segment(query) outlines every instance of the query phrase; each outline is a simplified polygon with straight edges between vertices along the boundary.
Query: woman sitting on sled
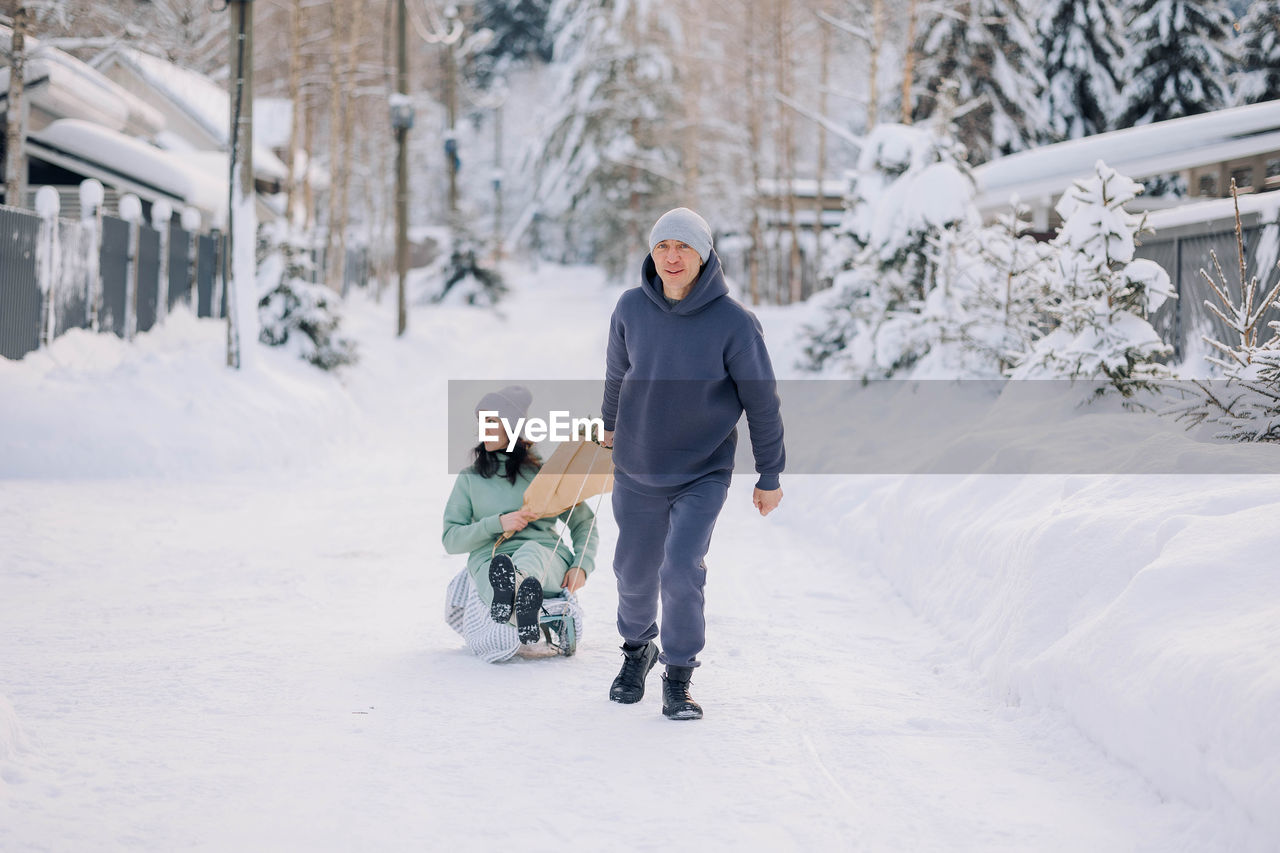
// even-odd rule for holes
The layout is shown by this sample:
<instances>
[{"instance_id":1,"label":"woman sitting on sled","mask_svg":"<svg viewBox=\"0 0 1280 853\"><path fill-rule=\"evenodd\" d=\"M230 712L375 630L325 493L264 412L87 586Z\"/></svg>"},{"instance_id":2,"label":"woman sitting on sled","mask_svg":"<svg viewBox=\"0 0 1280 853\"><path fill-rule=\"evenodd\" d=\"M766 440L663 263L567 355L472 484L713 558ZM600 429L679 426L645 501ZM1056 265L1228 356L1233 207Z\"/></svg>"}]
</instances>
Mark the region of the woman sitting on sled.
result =
<instances>
[{"instance_id":1,"label":"woman sitting on sled","mask_svg":"<svg viewBox=\"0 0 1280 853\"><path fill-rule=\"evenodd\" d=\"M489 662L508 660L524 646L540 641L539 619L545 597L564 596L576 637L581 635L582 620L576 594L592 571L598 539L591 509L583 502L554 517L540 518L522 507L525 491L542 465L530 442L520 438L508 453L509 439L500 419L489 418L490 432L498 438L477 444L474 464L458 475L443 515L443 543L448 554L468 553L467 567L452 580L447 591L446 622L463 637L473 653ZM510 386L482 398L475 411L495 411L510 424L524 417L533 397L522 386ZM572 550L560 541L555 522L565 522L572 540Z\"/></svg>"}]
</instances>

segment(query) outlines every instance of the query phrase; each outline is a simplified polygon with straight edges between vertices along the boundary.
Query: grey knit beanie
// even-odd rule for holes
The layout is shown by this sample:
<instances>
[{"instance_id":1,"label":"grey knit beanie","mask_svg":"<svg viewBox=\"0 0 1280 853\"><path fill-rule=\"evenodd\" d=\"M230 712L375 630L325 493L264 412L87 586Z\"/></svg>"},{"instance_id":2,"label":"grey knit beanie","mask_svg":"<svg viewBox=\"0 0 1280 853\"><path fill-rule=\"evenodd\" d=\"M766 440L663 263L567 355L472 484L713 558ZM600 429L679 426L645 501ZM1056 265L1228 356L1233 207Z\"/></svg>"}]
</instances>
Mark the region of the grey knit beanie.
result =
<instances>
[{"instance_id":1,"label":"grey knit beanie","mask_svg":"<svg viewBox=\"0 0 1280 853\"><path fill-rule=\"evenodd\" d=\"M698 214L690 209L681 207L668 211L660 217L652 229L649 240L651 252L658 243L664 240L676 240L686 243L697 252L702 262L706 263L713 245L712 232L707 222Z\"/></svg>"},{"instance_id":2,"label":"grey knit beanie","mask_svg":"<svg viewBox=\"0 0 1280 853\"><path fill-rule=\"evenodd\" d=\"M494 411L498 412L499 417L504 419L514 427L515 423L526 416L529 407L532 401L532 393L526 388L519 385L509 385L496 392L491 392L483 396L477 405L475 411L478 418L480 411Z\"/></svg>"}]
</instances>

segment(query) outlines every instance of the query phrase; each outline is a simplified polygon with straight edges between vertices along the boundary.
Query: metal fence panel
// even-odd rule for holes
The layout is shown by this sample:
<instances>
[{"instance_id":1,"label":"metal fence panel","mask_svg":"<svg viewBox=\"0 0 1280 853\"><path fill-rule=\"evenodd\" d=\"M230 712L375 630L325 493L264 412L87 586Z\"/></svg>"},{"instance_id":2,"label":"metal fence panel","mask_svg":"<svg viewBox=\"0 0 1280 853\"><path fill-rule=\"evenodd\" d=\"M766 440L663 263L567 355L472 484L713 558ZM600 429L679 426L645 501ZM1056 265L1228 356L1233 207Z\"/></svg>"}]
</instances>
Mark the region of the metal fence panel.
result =
<instances>
[{"instance_id":1,"label":"metal fence panel","mask_svg":"<svg viewBox=\"0 0 1280 853\"><path fill-rule=\"evenodd\" d=\"M1280 267L1276 266L1280 258L1280 224L1252 227L1244 231L1246 261L1248 265L1249 275L1258 277L1258 291L1257 298L1261 299L1280 279ZM1272 321L1280 321L1280 312L1273 306L1263 316L1259 339L1260 344L1275 336L1277 332L1269 326Z\"/></svg>"},{"instance_id":2,"label":"metal fence panel","mask_svg":"<svg viewBox=\"0 0 1280 853\"><path fill-rule=\"evenodd\" d=\"M198 239L198 249L196 269L197 301L197 317L209 317L216 316L213 312L214 296L218 264L219 240L209 235L201 235Z\"/></svg>"},{"instance_id":3,"label":"metal fence panel","mask_svg":"<svg viewBox=\"0 0 1280 853\"><path fill-rule=\"evenodd\" d=\"M137 313L137 331L142 332L149 331L155 324L157 317L159 294L160 253L161 249L159 232L147 226L140 226L137 271L136 309Z\"/></svg>"},{"instance_id":4,"label":"metal fence panel","mask_svg":"<svg viewBox=\"0 0 1280 853\"><path fill-rule=\"evenodd\" d=\"M29 352L38 348L40 340L42 300L36 278L36 248L40 225L39 218L14 209L0 208L0 356L12 359L19 359Z\"/></svg>"},{"instance_id":5,"label":"metal fence panel","mask_svg":"<svg viewBox=\"0 0 1280 853\"><path fill-rule=\"evenodd\" d=\"M1229 345L1238 344L1238 336L1204 304L1207 300L1229 314L1201 275L1202 269L1218 282L1218 277L1213 258L1215 253L1228 287L1228 295L1237 302L1240 298L1239 261L1235 234L1233 230L1145 243L1137 249L1137 256L1158 262L1168 272L1179 297L1172 305L1166 304L1153 317L1153 325L1166 341L1174 345L1176 358L1182 358L1189 344L1205 336ZM1258 276L1260 297L1277 282L1280 272L1275 266L1280 247L1280 226L1270 225L1242 229L1248 277ZM1258 343L1263 343L1275 335L1268 323L1280 320L1280 312L1271 307L1265 314L1259 329Z\"/></svg>"},{"instance_id":6,"label":"metal fence panel","mask_svg":"<svg viewBox=\"0 0 1280 853\"><path fill-rule=\"evenodd\" d=\"M1177 277L1178 243L1174 240L1145 242L1135 251L1138 257L1154 261L1169 274L1172 287L1180 298L1167 300L1149 319L1153 327L1165 343L1170 345L1174 348L1173 361L1180 361L1184 357L1185 343L1183 327L1183 317L1182 294Z\"/></svg>"},{"instance_id":7,"label":"metal fence panel","mask_svg":"<svg viewBox=\"0 0 1280 853\"><path fill-rule=\"evenodd\" d=\"M192 271L189 263L192 235L181 227L173 226L170 231L169 254L169 267L168 306L171 310L180 300L190 305L190 295L192 280Z\"/></svg>"},{"instance_id":8,"label":"metal fence panel","mask_svg":"<svg viewBox=\"0 0 1280 853\"><path fill-rule=\"evenodd\" d=\"M114 217L103 217L100 272L102 284L102 301L99 312L99 330L105 332L112 332L123 338L127 333L127 302L128 286L127 279L130 224Z\"/></svg>"},{"instance_id":9,"label":"metal fence panel","mask_svg":"<svg viewBox=\"0 0 1280 853\"><path fill-rule=\"evenodd\" d=\"M53 304L55 315L54 337L59 336L71 329L88 327L90 321L89 310L90 274L86 256L91 236L87 228L80 221L58 220L58 242L61 258L61 273L56 282Z\"/></svg>"}]
</instances>

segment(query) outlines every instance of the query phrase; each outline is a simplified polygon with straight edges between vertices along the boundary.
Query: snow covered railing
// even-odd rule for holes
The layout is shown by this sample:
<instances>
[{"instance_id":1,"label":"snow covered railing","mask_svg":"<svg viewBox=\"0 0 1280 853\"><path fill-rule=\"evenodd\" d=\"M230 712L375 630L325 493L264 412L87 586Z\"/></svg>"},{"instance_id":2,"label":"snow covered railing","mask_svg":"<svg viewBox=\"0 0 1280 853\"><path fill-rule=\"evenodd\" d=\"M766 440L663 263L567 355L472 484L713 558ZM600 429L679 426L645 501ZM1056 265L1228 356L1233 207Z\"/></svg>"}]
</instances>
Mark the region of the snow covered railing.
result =
<instances>
[{"instance_id":1,"label":"snow covered railing","mask_svg":"<svg viewBox=\"0 0 1280 853\"><path fill-rule=\"evenodd\" d=\"M46 186L37 193L36 212L0 206L0 356L16 360L73 328L110 332L127 339L153 328L179 301L188 304L202 317L220 317L226 311L219 278L220 234L198 234L198 218L184 213L181 226L171 224L173 208L159 202L152 206L150 226L143 221L142 203L134 196L122 197L120 207L124 218L102 215L103 190L97 181L87 181L80 187L81 220L59 219L60 200L57 192Z\"/></svg>"}]
</instances>

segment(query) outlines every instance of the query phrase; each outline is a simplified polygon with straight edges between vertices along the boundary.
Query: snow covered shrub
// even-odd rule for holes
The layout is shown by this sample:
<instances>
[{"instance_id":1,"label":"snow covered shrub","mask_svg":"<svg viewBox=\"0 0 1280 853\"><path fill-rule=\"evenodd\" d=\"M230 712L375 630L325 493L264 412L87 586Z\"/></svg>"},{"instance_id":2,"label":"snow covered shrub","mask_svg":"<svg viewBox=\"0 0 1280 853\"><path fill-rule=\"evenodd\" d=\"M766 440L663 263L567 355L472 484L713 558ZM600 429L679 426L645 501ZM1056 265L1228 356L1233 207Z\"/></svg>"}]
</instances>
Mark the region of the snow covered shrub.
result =
<instances>
[{"instance_id":1,"label":"snow covered shrub","mask_svg":"<svg viewBox=\"0 0 1280 853\"><path fill-rule=\"evenodd\" d=\"M1031 347L1043 315L1045 301L1052 290L1053 248L1029 236L1028 208L1017 204L990 226L969 226L941 231L935 241L935 286L925 299L921 320L932 327L930 348L912 372L913 378L991 378L1004 376L1018 356Z\"/></svg>"},{"instance_id":2,"label":"snow covered shrub","mask_svg":"<svg viewBox=\"0 0 1280 853\"><path fill-rule=\"evenodd\" d=\"M1170 370L1157 360L1171 353L1146 318L1173 294L1167 272L1151 261L1134 259L1135 237L1144 226L1144 218L1126 212L1122 206L1142 192L1142 186L1098 161L1093 175L1076 183L1062 197L1056 209L1065 221L1052 245L1055 265L1049 314L1056 325L1019 359L1011 375L1019 379L1048 379L1097 380L1096 395L1114 389L1127 398L1140 390L1154 390L1158 380L1172 377Z\"/></svg>"},{"instance_id":3,"label":"snow covered shrub","mask_svg":"<svg viewBox=\"0 0 1280 853\"><path fill-rule=\"evenodd\" d=\"M942 231L977 222L973 182L963 161L963 150L949 138L919 127L880 123L866 138L845 201L846 213L838 232L826 275L832 279L828 320L822 327L806 329L808 366L814 370L833 366L864 378L885 378L906 372L928 349L929 334L920 321L925 297L933 288L936 246Z\"/></svg>"},{"instance_id":4,"label":"snow covered shrub","mask_svg":"<svg viewBox=\"0 0 1280 853\"><path fill-rule=\"evenodd\" d=\"M1233 331L1235 339L1230 343L1204 338L1223 357L1207 356L1209 361L1223 370L1225 382L1194 381L1183 393L1190 395L1192 402L1172 408L1168 413L1188 421L1190 426L1209 424L1220 428L1214 437L1240 441L1280 442L1280 320L1268 323L1274 334L1263 343L1259 343L1263 317L1269 309L1280 309L1280 280L1260 299L1258 275L1248 276L1237 200L1236 223L1240 299L1235 301L1215 252L1211 251L1216 279L1202 269L1200 273L1221 306L1208 300L1204 303ZM1260 262L1264 269L1280 268L1276 255L1280 250L1280 221L1267 226L1260 236Z\"/></svg>"},{"instance_id":5,"label":"snow covered shrub","mask_svg":"<svg viewBox=\"0 0 1280 853\"><path fill-rule=\"evenodd\" d=\"M846 201L847 211L828 272L834 287L814 300L827 309L825 326L808 328L807 365L813 369L836 369L867 379L910 375L916 378L994 378L1002 376L1017 354L1030 347L1052 272L1048 248L1028 236L1024 210L1017 208L990 227L982 225L962 148L936 131L898 125L880 125L867 137Z\"/></svg>"},{"instance_id":6,"label":"snow covered shrub","mask_svg":"<svg viewBox=\"0 0 1280 853\"><path fill-rule=\"evenodd\" d=\"M453 243L449 256L442 269L440 290L432 297L432 302L484 306L491 306L497 303L508 291L498 271L481 265L477 255L483 252L477 241L467 228L454 228Z\"/></svg>"},{"instance_id":7,"label":"snow covered shrub","mask_svg":"<svg viewBox=\"0 0 1280 853\"><path fill-rule=\"evenodd\" d=\"M355 343L338 335L340 319L334 307L335 295L323 286L308 283L295 278L283 277L278 285L259 301L260 342L272 346L292 346L305 361L326 370L355 363L357 357Z\"/></svg>"}]
</instances>

